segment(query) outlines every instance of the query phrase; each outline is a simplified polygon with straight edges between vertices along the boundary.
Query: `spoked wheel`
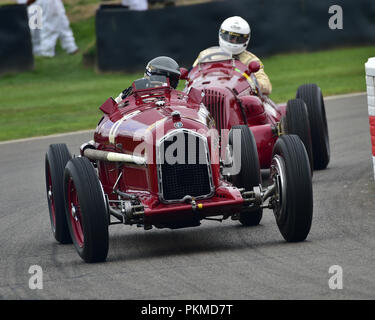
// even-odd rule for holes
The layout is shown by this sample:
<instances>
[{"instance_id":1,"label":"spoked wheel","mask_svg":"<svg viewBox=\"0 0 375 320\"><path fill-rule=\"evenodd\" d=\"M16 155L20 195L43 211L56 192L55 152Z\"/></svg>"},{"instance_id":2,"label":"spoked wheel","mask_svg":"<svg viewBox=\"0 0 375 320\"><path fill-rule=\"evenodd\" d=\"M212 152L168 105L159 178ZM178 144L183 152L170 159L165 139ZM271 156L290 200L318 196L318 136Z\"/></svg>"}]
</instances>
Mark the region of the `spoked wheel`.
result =
<instances>
[{"instance_id":1,"label":"spoked wheel","mask_svg":"<svg viewBox=\"0 0 375 320\"><path fill-rule=\"evenodd\" d=\"M322 93L320 88L315 84L306 84L299 87L297 91L296 98L302 99L306 104L309 116L312 144L314 169L320 170L327 167L330 160L330 149L328 129L325 107Z\"/></svg>"},{"instance_id":2,"label":"spoked wheel","mask_svg":"<svg viewBox=\"0 0 375 320\"><path fill-rule=\"evenodd\" d=\"M252 133L248 126L244 125L236 125L238 126L233 126L229 136L229 144L232 150L233 169L237 172L232 177L232 181L234 185L240 188L244 188L247 190L252 190L254 186L259 186L261 183L260 168L256 142ZM246 226L254 226L259 224L262 218L263 208L244 208L240 214L240 222ZM241 145L241 149L238 153L239 148L235 147L236 137L240 137ZM240 130L238 135L232 130Z\"/></svg>"},{"instance_id":3,"label":"spoked wheel","mask_svg":"<svg viewBox=\"0 0 375 320\"><path fill-rule=\"evenodd\" d=\"M293 134L298 135L304 144L305 147L308 154L311 169L313 169L313 156L311 136L310 126L307 108L305 102L301 99L292 99L287 102L286 114L282 122L284 126L284 130L286 134ZM313 170L310 171L313 173Z\"/></svg>"},{"instance_id":4,"label":"spoked wheel","mask_svg":"<svg viewBox=\"0 0 375 320\"><path fill-rule=\"evenodd\" d=\"M78 253L85 262L100 262L106 259L108 252L108 244L109 240L108 231L108 217L103 190L93 166L87 158L80 157L70 160L66 167L64 175L64 186L65 204L68 224L71 236L75 247Z\"/></svg>"},{"instance_id":5,"label":"spoked wheel","mask_svg":"<svg viewBox=\"0 0 375 320\"><path fill-rule=\"evenodd\" d=\"M54 144L50 145L45 157L45 166L46 188L48 205L52 232L57 241L64 244L72 242L66 219L65 211L63 187L63 176L66 163L71 159L71 155L66 145L64 144Z\"/></svg>"},{"instance_id":6,"label":"spoked wheel","mask_svg":"<svg viewBox=\"0 0 375 320\"><path fill-rule=\"evenodd\" d=\"M311 173L307 152L302 142L298 136L294 135L284 135L279 138L274 147L270 170L270 176L276 187L274 196L271 200L275 217L279 230L286 241L293 242L304 241L309 233L311 227L313 212L313 199Z\"/></svg>"},{"instance_id":7,"label":"spoked wheel","mask_svg":"<svg viewBox=\"0 0 375 320\"><path fill-rule=\"evenodd\" d=\"M72 228L73 234L78 246L83 249L84 237L82 223L82 218L80 204L78 199L77 190L71 177L68 181L68 186L67 190L68 192L67 196L68 214L70 220L70 224Z\"/></svg>"}]
</instances>

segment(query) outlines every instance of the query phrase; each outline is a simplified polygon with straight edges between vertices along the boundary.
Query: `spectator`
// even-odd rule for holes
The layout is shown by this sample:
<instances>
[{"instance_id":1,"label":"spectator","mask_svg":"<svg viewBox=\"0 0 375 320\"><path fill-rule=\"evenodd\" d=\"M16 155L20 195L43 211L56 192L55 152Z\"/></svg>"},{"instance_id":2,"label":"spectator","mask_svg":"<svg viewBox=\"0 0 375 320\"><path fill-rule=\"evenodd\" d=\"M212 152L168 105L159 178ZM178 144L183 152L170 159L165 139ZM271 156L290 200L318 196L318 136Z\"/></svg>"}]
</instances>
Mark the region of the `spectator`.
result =
<instances>
[{"instance_id":1,"label":"spectator","mask_svg":"<svg viewBox=\"0 0 375 320\"><path fill-rule=\"evenodd\" d=\"M43 10L42 21L42 28L40 31L40 38L39 47L36 42L36 48L34 48L34 53L41 56L50 57L55 56L55 47L58 39L59 40L63 49L70 54L74 54L78 52L78 48L75 42L74 36L69 23L62 0L16 0L20 3L27 3L27 5L35 4L40 6Z\"/></svg>"},{"instance_id":2,"label":"spectator","mask_svg":"<svg viewBox=\"0 0 375 320\"><path fill-rule=\"evenodd\" d=\"M129 10L133 10L140 11L148 10L148 1L146 0L122 0L122 5L125 6L129 7Z\"/></svg>"},{"instance_id":3,"label":"spectator","mask_svg":"<svg viewBox=\"0 0 375 320\"><path fill-rule=\"evenodd\" d=\"M53 57L55 54L55 47L58 39L59 39L62 47L66 52L70 54L74 54L78 52L78 48L75 42L74 36L69 23L62 0L39 0L43 9L43 26L41 32L41 56Z\"/></svg>"}]
</instances>

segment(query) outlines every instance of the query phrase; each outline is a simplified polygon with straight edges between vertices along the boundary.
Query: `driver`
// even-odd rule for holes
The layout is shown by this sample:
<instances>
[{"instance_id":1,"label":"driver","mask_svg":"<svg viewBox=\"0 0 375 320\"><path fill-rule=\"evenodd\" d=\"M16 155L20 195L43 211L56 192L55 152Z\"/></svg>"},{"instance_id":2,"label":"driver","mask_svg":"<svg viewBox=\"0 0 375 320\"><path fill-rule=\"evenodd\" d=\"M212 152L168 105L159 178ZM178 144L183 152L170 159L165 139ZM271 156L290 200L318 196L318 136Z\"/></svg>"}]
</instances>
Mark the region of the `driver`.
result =
<instances>
[{"instance_id":1,"label":"driver","mask_svg":"<svg viewBox=\"0 0 375 320\"><path fill-rule=\"evenodd\" d=\"M261 67L259 71L255 73L256 79L257 79L261 90L263 94L269 95L272 90L272 85L267 75L264 70L264 66L258 57L246 50L249 43L251 30L249 24L242 18L238 16L234 16L226 19L221 25L219 33L219 43L222 50L231 54L236 59L240 61L247 66L253 61L258 61ZM210 53L210 48L201 52L193 65L195 67L198 63L198 61L206 55Z\"/></svg>"},{"instance_id":2,"label":"driver","mask_svg":"<svg viewBox=\"0 0 375 320\"><path fill-rule=\"evenodd\" d=\"M180 69L178 63L173 59L169 57L163 56L155 58L148 62L144 75L145 78L149 78L150 76L155 75L165 76L169 79L170 85L172 88L176 89L178 85L181 73L180 74ZM133 89L131 85L130 87L121 92L119 96L115 100L118 104L133 93Z\"/></svg>"}]
</instances>

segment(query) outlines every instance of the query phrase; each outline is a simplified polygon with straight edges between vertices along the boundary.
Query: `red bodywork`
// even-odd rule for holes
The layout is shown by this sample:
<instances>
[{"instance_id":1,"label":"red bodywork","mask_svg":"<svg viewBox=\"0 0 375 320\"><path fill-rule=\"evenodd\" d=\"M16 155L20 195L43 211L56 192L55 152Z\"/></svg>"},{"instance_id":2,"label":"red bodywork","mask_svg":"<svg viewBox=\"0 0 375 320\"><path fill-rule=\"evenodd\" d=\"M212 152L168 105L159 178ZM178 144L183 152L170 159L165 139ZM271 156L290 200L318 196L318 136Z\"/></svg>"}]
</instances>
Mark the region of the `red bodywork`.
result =
<instances>
[{"instance_id":1,"label":"red bodywork","mask_svg":"<svg viewBox=\"0 0 375 320\"><path fill-rule=\"evenodd\" d=\"M272 156L273 147L278 137L277 124L285 113L286 106L276 105L269 97L251 92L248 78L251 82L251 74L247 66L236 60L223 60L225 61L208 62L202 63L191 70L188 76L185 91L195 88L205 93L204 103L216 122L218 129L231 129L233 125L248 125L253 133L256 141L261 169L269 168Z\"/></svg>"},{"instance_id":2,"label":"red bodywork","mask_svg":"<svg viewBox=\"0 0 375 320\"><path fill-rule=\"evenodd\" d=\"M162 226L180 222L189 224L188 220L199 220L204 217L237 212L243 207L244 201L239 190L220 177L220 163L211 163L212 170L213 194L205 199L197 200L195 210L190 203L179 202L171 203L163 203L160 198L160 190L156 160L156 146L162 137L176 129L176 121L185 130L199 131L203 135L213 127L214 121L205 108L201 103L201 92L193 89L188 95L167 86L138 91L118 104L110 97L100 108L104 114L95 131L93 146L98 150L109 151L147 157L148 165L143 167L101 161L97 161L98 174L104 190L110 200L116 200L117 196L112 190L118 179L117 189L137 196L144 208L144 224ZM218 150L211 150L211 137L208 135L207 142L210 149L210 154L218 157ZM147 148L140 148L144 141L148 141ZM171 114L177 110L181 116L175 117ZM161 100L163 105L158 104ZM121 171L122 175L118 181Z\"/></svg>"}]
</instances>

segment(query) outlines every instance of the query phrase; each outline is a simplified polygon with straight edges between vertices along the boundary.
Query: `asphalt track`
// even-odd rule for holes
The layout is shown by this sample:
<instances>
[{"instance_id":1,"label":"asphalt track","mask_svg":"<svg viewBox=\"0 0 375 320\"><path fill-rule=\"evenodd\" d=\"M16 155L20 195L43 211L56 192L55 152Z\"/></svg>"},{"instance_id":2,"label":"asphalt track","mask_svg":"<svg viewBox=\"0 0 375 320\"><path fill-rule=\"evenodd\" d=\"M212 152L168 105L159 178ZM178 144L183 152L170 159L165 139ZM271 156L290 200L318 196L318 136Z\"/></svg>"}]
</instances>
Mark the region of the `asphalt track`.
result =
<instances>
[{"instance_id":1,"label":"asphalt track","mask_svg":"<svg viewBox=\"0 0 375 320\"><path fill-rule=\"evenodd\" d=\"M110 248L107 263L85 264L76 253L72 245L61 245L56 243L51 233L44 184L44 155L49 144L65 142L73 153L77 153L79 145L92 137L89 132L0 144L0 299L279 299L375 299L375 184L373 180L366 97L362 95L326 101L332 156L328 170L314 172L314 215L312 228L306 242L292 244L284 242L278 230L271 210L266 210L260 226L248 228L229 220L222 223L207 221L201 227L171 231L167 229L146 231L134 227L118 225L110 227ZM343 290L331 290L328 285L329 275L328 270L331 265L340 265L343 270ZM40 265L44 273L42 290L29 290L30 265Z\"/></svg>"}]
</instances>

